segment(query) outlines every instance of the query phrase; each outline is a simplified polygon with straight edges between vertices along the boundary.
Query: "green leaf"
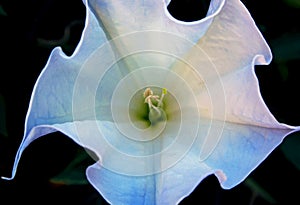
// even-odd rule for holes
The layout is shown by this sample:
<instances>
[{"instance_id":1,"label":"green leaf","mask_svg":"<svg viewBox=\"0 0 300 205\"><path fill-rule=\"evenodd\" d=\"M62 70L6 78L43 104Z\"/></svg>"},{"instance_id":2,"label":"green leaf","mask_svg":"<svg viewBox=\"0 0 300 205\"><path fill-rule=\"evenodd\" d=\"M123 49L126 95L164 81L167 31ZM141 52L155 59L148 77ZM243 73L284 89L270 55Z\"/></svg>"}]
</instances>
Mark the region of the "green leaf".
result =
<instances>
[{"instance_id":1,"label":"green leaf","mask_svg":"<svg viewBox=\"0 0 300 205\"><path fill-rule=\"evenodd\" d=\"M296 168L300 170L300 134L298 133L293 133L295 134L291 134L288 138L287 137L281 145L280 147L283 152L285 156L290 162L296 166Z\"/></svg>"},{"instance_id":2,"label":"green leaf","mask_svg":"<svg viewBox=\"0 0 300 205\"><path fill-rule=\"evenodd\" d=\"M254 196L258 196L262 198L268 202L268 203L272 204L276 204L278 202L262 187L253 179L249 177L244 181L244 185L245 185L252 191Z\"/></svg>"},{"instance_id":3,"label":"green leaf","mask_svg":"<svg viewBox=\"0 0 300 205\"><path fill-rule=\"evenodd\" d=\"M7 138L8 134L6 124L6 113L5 109L6 109L4 98L0 93L0 134L6 136Z\"/></svg>"},{"instance_id":4,"label":"green leaf","mask_svg":"<svg viewBox=\"0 0 300 205\"><path fill-rule=\"evenodd\" d=\"M88 182L86 178L85 172L87 165L91 164L90 161L91 161L91 157L84 151L80 151L76 156L74 160L59 174L52 178L50 180L51 183L66 185L84 185L88 184Z\"/></svg>"}]
</instances>

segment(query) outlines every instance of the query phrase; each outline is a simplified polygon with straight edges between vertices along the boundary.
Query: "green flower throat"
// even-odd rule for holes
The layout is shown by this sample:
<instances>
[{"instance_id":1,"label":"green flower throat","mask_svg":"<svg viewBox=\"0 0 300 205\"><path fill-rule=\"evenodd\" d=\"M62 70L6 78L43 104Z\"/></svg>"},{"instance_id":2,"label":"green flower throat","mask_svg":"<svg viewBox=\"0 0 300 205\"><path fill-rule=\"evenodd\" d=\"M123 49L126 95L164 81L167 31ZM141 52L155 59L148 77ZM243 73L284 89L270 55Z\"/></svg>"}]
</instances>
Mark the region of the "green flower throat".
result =
<instances>
[{"instance_id":1,"label":"green flower throat","mask_svg":"<svg viewBox=\"0 0 300 205\"><path fill-rule=\"evenodd\" d=\"M165 106L167 99L167 89L163 88L160 96L155 94L159 92L160 88L155 87L153 88L148 88L140 90L136 93L134 95L131 99L129 106L129 114L131 121L135 127L141 129L145 129L151 126L155 126L158 122L167 122L166 106Z\"/></svg>"}]
</instances>

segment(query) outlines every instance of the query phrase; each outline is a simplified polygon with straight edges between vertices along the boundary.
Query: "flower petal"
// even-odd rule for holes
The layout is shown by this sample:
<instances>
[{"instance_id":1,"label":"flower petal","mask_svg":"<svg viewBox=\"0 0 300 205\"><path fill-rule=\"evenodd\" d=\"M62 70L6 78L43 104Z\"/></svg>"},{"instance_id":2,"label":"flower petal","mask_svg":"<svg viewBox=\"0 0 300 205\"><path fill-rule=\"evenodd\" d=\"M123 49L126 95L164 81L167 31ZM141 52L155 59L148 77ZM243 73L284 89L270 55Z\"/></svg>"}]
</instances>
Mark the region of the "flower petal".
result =
<instances>
[{"instance_id":1,"label":"flower petal","mask_svg":"<svg viewBox=\"0 0 300 205\"><path fill-rule=\"evenodd\" d=\"M203 83L208 89L202 89L199 93L199 79L196 79L194 73L184 65L180 64L173 68L179 72L184 73L189 81L195 81L194 88L202 108L206 109L208 113L206 116L220 119L224 118L223 113L217 113L213 110L219 108L221 103L225 103L226 111L226 120L242 123L256 123L248 121L253 117L253 113L260 112L270 116L268 120L275 124L273 117L264 104L259 92L259 86L254 71L254 65L267 64L271 61L272 55L268 46L245 7L237 0L231 1L225 1L224 5L209 27L205 35L199 41L196 46L192 49L185 59L196 71L197 75L201 76ZM252 109L252 116L248 115L248 120L244 119L236 119L238 107L242 109L246 102L247 110ZM236 89L236 87L244 87L249 90ZM251 98L247 95L251 91ZM226 96L223 100L220 96ZM239 103L237 107L236 101Z\"/></svg>"},{"instance_id":2,"label":"flower petal","mask_svg":"<svg viewBox=\"0 0 300 205\"><path fill-rule=\"evenodd\" d=\"M118 174L109 170L108 170L101 166L101 162L94 164L87 169L87 175L88 179L91 183L102 195L109 203L114 204L122 203L123 204L159 204L163 205L172 204L178 204L182 199L190 194L200 181L210 174L213 173L211 169L204 164L198 163L198 159L190 155L179 162L173 167L159 174L144 176L130 176Z\"/></svg>"},{"instance_id":3,"label":"flower petal","mask_svg":"<svg viewBox=\"0 0 300 205\"><path fill-rule=\"evenodd\" d=\"M200 129L200 135L188 153L172 167L160 173L146 176L130 176L117 173L105 168L101 160L87 169L87 176L92 185L101 193L108 202L115 204L121 202L124 204L130 204L134 203L141 204L176 204L185 197L189 195L202 179L209 175L214 173L219 180L223 188L228 189L234 187L245 179L270 153L274 149L281 143L285 136L296 131L290 128L282 129L274 129L230 123L226 123L224 127L223 122L219 122L219 126L223 127L222 137L213 153L206 159L202 161L199 160L199 144L201 145L206 130ZM201 128L207 127L210 122L206 121L201 123ZM131 163L126 166L132 166Z\"/></svg>"},{"instance_id":4,"label":"flower petal","mask_svg":"<svg viewBox=\"0 0 300 205\"><path fill-rule=\"evenodd\" d=\"M183 22L177 20L170 15L167 9L167 5L169 1L160 0L148 1L133 0L123 1L97 0L89 0L92 9L111 39L112 38L126 34L138 31L153 30L164 31L179 35L196 43L206 31L213 20L214 16L218 14L224 4L224 0L212 0L206 18L193 22Z\"/></svg>"},{"instance_id":5,"label":"flower petal","mask_svg":"<svg viewBox=\"0 0 300 205\"><path fill-rule=\"evenodd\" d=\"M205 159L202 162L216 171L215 174L218 177L222 187L226 189L229 189L235 186L244 180L284 139L287 135L300 130L300 128L294 128L287 126L283 129L273 128L268 128L257 126L252 126L227 122L224 124L222 135L213 152ZM221 122L219 126L223 126Z\"/></svg>"},{"instance_id":6,"label":"flower petal","mask_svg":"<svg viewBox=\"0 0 300 205\"><path fill-rule=\"evenodd\" d=\"M75 82L81 67L85 59L98 47L107 41L104 33L100 27L94 15L90 10L86 0L85 0L86 8L86 24L79 44L74 53L71 57L66 56L62 51L60 47L55 48L52 52L46 65L39 77L36 83L32 94L30 103L26 118L24 136L23 140L19 148L15 161L11 178L13 178L16 172L17 165L23 151L31 142L39 137L55 131L57 131L50 125L73 121L72 110L72 96Z\"/></svg>"}]
</instances>

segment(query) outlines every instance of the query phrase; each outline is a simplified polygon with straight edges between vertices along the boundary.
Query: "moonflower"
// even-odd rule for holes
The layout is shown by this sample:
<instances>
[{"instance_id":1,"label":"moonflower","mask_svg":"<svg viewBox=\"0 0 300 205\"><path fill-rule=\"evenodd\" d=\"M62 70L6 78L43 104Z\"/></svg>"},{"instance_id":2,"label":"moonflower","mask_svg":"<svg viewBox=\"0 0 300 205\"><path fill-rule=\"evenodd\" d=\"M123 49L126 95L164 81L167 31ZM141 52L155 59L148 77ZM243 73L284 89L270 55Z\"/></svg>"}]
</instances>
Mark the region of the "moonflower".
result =
<instances>
[{"instance_id":1,"label":"moonflower","mask_svg":"<svg viewBox=\"0 0 300 205\"><path fill-rule=\"evenodd\" d=\"M289 134L296 131L300 128L279 123L269 111L260 94L258 81L255 75L254 66L270 63L272 56L268 46L247 10L239 0L212 0L206 17L196 22L182 22L173 18L167 11L168 0L83 0L86 7L86 24L79 44L72 56L66 56L59 47L54 49L34 88L26 118L24 137L17 154L11 177L5 179L13 179L22 153L31 142L40 137L59 130L80 145L96 154L98 161L87 168L86 174L89 181L110 204L176 204L191 193L196 186L207 176L213 174L217 177L222 188L229 189L242 182L282 141Z\"/></svg>"}]
</instances>

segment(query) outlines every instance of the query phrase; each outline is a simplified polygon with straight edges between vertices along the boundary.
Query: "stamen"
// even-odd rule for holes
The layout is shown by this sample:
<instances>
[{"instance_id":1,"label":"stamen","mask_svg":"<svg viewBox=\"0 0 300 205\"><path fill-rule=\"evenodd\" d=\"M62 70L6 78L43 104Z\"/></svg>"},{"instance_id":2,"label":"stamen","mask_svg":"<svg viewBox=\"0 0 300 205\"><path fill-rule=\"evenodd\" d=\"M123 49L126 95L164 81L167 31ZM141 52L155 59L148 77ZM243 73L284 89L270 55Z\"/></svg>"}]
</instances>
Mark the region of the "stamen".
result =
<instances>
[{"instance_id":1,"label":"stamen","mask_svg":"<svg viewBox=\"0 0 300 205\"><path fill-rule=\"evenodd\" d=\"M159 102L158 100L158 105L156 106L161 107L162 105L162 101L164 97L167 93L167 89L165 88L164 88L163 87L162 92Z\"/></svg>"},{"instance_id":2,"label":"stamen","mask_svg":"<svg viewBox=\"0 0 300 205\"><path fill-rule=\"evenodd\" d=\"M149 108L149 120L150 120L152 124L154 124L158 122L166 119L166 116L163 109L162 108L162 101L164 97L167 93L167 89L163 88L162 91L161 97L157 96L159 95L154 95L153 91L149 88L146 88L146 89L143 94L145 101L144 102L148 104ZM154 103L156 104L153 104Z\"/></svg>"},{"instance_id":3,"label":"stamen","mask_svg":"<svg viewBox=\"0 0 300 205\"><path fill-rule=\"evenodd\" d=\"M146 97L151 96L153 95L153 91L149 88L146 88L146 89L143 94L144 98L148 98Z\"/></svg>"},{"instance_id":4,"label":"stamen","mask_svg":"<svg viewBox=\"0 0 300 205\"><path fill-rule=\"evenodd\" d=\"M167 92L167 89L165 88L162 89L162 93L160 98L158 95L154 95L153 91L149 88L146 88L146 89L143 94L143 95L145 99L145 101L144 102L148 104L150 110L152 108L159 112L159 109L158 108L162 106L162 101L164 97ZM153 100L157 102L157 106L153 105Z\"/></svg>"}]
</instances>

